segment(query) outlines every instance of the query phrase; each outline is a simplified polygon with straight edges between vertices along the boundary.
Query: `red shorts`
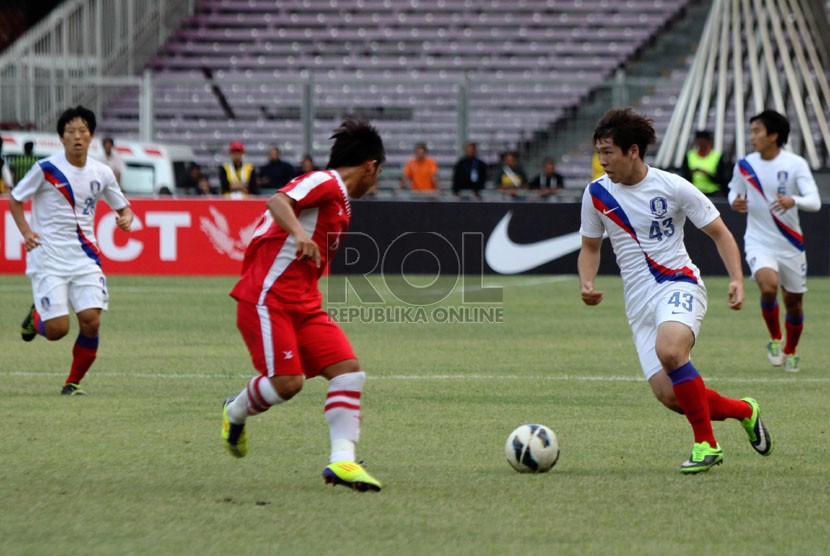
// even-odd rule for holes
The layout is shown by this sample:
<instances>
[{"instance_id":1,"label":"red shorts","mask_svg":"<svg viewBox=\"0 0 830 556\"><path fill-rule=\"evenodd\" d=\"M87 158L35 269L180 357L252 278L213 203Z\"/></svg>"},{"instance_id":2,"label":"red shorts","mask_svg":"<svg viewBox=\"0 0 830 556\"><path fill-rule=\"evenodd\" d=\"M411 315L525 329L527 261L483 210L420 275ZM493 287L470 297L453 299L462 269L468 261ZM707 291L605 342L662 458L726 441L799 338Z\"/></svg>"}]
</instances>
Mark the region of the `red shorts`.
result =
<instances>
[{"instance_id":1,"label":"red shorts","mask_svg":"<svg viewBox=\"0 0 830 556\"><path fill-rule=\"evenodd\" d=\"M337 324L321 309L311 312L280 309L239 300L237 307L237 325L248 348L255 368L265 376L304 375L309 378L316 377L326 367L345 360L356 358L347 337Z\"/></svg>"}]
</instances>

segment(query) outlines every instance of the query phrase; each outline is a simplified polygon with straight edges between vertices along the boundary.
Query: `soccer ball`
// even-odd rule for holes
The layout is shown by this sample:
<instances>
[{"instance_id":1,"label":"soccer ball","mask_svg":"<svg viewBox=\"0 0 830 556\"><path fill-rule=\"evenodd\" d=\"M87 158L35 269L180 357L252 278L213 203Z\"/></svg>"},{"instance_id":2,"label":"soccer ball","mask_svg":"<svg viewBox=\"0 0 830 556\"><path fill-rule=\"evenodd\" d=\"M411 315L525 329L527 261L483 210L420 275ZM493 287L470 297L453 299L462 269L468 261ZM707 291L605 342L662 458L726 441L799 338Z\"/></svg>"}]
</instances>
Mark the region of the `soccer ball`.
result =
<instances>
[{"instance_id":1,"label":"soccer ball","mask_svg":"<svg viewBox=\"0 0 830 556\"><path fill-rule=\"evenodd\" d=\"M550 428L539 424L525 424L514 430L507 439L505 446L505 454L508 461L515 470L522 473L540 473L549 471L557 462L560 450L556 435Z\"/></svg>"}]
</instances>

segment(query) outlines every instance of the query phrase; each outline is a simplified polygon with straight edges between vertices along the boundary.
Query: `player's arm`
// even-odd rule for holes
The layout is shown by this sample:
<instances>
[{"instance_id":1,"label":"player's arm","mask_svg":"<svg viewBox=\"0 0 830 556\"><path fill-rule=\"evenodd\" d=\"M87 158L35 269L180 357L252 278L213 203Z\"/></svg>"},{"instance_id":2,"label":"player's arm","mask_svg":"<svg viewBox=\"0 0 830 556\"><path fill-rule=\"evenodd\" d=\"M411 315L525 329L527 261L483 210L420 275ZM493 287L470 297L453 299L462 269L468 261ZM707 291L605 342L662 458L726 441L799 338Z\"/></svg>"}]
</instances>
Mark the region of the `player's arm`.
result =
<instances>
[{"instance_id":1,"label":"player's arm","mask_svg":"<svg viewBox=\"0 0 830 556\"><path fill-rule=\"evenodd\" d=\"M311 260L319 267L321 259L321 254L318 246L303 228L294 211L297 202L284 193L278 192L267 200L266 205L275 223L291 235L294 239L297 246L296 253L297 258Z\"/></svg>"},{"instance_id":2,"label":"player's arm","mask_svg":"<svg viewBox=\"0 0 830 556\"><path fill-rule=\"evenodd\" d=\"M582 236L582 246L578 258L578 270L580 281L582 302L588 305L597 305L602 301L603 292L594 290L594 281L597 275L599 268L601 252L602 237L595 238Z\"/></svg>"},{"instance_id":3,"label":"player's arm","mask_svg":"<svg viewBox=\"0 0 830 556\"><path fill-rule=\"evenodd\" d=\"M25 218L25 211L22 203L15 198L13 194L8 197L9 209L16 224L24 240L25 249L30 252L41 244L39 234L31 228Z\"/></svg>"},{"instance_id":4,"label":"player's arm","mask_svg":"<svg viewBox=\"0 0 830 556\"><path fill-rule=\"evenodd\" d=\"M799 195L788 196L779 194L776 199L772 204L772 208L781 212L784 212L794 207L805 212L817 212L821 206L821 201L817 186L811 172L805 162L803 168L796 172L796 184Z\"/></svg>"},{"instance_id":5,"label":"player's arm","mask_svg":"<svg viewBox=\"0 0 830 556\"><path fill-rule=\"evenodd\" d=\"M744 301L743 272L740 252L733 235L726 226L721 217L719 217L700 229L713 239L730 278L728 294L728 304L731 309L737 310L741 308Z\"/></svg>"},{"instance_id":6,"label":"player's arm","mask_svg":"<svg viewBox=\"0 0 830 556\"><path fill-rule=\"evenodd\" d=\"M131 209L128 204L128 206L116 210L117 215L116 220L116 224L121 230L126 232L130 231L132 222L133 222L134 215Z\"/></svg>"},{"instance_id":7,"label":"player's arm","mask_svg":"<svg viewBox=\"0 0 830 556\"><path fill-rule=\"evenodd\" d=\"M729 190L728 197L728 201L732 209L738 212L743 213L747 212L746 187L746 182L740 172L738 164L736 163L733 170L732 178L728 184Z\"/></svg>"}]
</instances>

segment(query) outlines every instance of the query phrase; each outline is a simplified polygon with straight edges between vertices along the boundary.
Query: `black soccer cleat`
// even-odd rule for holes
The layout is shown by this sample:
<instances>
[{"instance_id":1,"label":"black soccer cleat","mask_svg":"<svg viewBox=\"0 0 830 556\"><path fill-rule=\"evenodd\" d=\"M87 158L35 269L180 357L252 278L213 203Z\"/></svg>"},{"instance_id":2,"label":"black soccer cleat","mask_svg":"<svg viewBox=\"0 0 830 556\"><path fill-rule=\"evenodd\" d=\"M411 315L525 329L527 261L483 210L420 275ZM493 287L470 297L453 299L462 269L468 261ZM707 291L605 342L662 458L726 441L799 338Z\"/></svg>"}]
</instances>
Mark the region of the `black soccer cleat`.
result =
<instances>
[{"instance_id":1,"label":"black soccer cleat","mask_svg":"<svg viewBox=\"0 0 830 556\"><path fill-rule=\"evenodd\" d=\"M34 324L34 316L35 306L33 303L28 313L21 324L21 337L23 341L28 342L32 341L37 335Z\"/></svg>"}]
</instances>

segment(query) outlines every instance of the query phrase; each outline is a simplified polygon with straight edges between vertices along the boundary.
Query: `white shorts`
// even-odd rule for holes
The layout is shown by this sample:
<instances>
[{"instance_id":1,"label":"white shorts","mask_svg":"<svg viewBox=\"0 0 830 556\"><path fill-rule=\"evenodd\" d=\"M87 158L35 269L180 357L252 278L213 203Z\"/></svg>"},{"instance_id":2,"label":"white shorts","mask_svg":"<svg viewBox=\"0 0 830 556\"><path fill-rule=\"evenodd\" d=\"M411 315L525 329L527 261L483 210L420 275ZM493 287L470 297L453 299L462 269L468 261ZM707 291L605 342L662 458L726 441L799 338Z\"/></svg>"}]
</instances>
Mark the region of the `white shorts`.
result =
<instances>
[{"instance_id":1,"label":"white shorts","mask_svg":"<svg viewBox=\"0 0 830 556\"><path fill-rule=\"evenodd\" d=\"M642 310L634 312L634 316L629 319L634 341L643 373L648 380L663 368L656 354L656 338L659 325L664 322L673 321L686 324L697 339L707 307L707 294L705 288L700 285L684 283L677 283L661 286L661 291L650 300Z\"/></svg>"},{"instance_id":2,"label":"white shorts","mask_svg":"<svg viewBox=\"0 0 830 556\"><path fill-rule=\"evenodd\" d=\"M42 274L31 275L34 304L43 321L68 315L70 303L75 313L92 308L108 309L108 295L105 275L101 271L75 276L58 276Z\"/></svg>"},{"instance_id":3,"label":"white shorts","mask_svg":"<svg viewBox=\"0 0 830 556\"><path fill-rule=\"evenodd\" d=\"M778 274L779 286L792 293L804 293L808 290L806 285L807 271L806 254L802 252L791 254L775 256L765 251L748 249L746 253L746 260L750 268L753 280L758 269L769 268Z\"/></svg>"}]
</instances>

